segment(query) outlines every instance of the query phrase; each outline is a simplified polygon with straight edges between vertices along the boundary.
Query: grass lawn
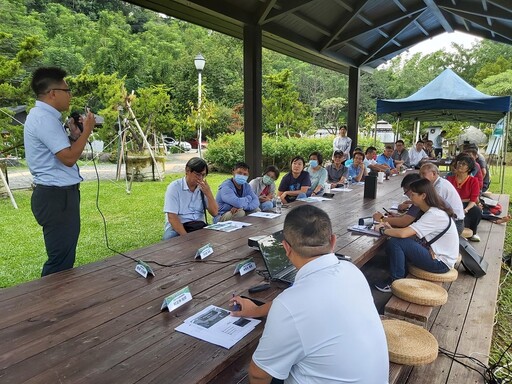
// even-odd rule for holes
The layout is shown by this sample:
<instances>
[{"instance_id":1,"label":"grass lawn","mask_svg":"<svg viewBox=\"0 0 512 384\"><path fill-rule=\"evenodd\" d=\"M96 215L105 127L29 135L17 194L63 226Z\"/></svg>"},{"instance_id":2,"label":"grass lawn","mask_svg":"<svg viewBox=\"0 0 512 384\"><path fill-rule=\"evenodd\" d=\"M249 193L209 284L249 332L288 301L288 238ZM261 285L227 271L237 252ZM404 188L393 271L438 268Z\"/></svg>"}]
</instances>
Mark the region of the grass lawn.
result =
<instances>
[{"instance_id":1,"label":"grass lawn","mask_svg":"<svg viewBox=\"0 0 512 384\"><path fill-rule=\"evenodd\" d=\"M110 247L121 252L137 249L160 241L163 233L164 216L163 209L164 196L168 183L183 176L182 174L167 175L163 182L132 183L131 195L125 192L125 182L100 181L99 206L107 221L107 230ZM31 191L13 191L19 210L14 209L9 199L0 199L0 231L3 241L0 253L0 288L8 287L39 278L42 265L46 260L46 256L41 228L34 219L30 206ZM76 266L101 260L114 254L105 246L103 221L96 207L97 182L82 182L81 187L81 231L77 251ZM211 173L208 178L212 191L216 192L218 187L229 175Z\"/></svg>"},{"instance_id":2,"label":"grass lawn","mask_svg":"<svg viewBox=\"0 0 512 384\"><path fill-rule=\"evenodd\" d=\"M180 174L167 175L163 182L133 183L131 194L125 193L125 182L100 181L99 205L106 219L110 247L121 252L125 252L160 242L163 231L164 215L162 211L165 190L169 182L183 176ZM39 278L42 265L46 259L41 229L34 219L30 207L31 191L15 191L14 195L19 208L15 210L8 199L0 199L0 231L3 243L0 253L0 287L8 287ZM82 227L78 245L76 266L98 261L113 255L105 246L103 221L96 207L97 182L82 182L81 187L81 199ZM498 303L498 309L491 353L491 361L496 361L498 356L512 341L512 275L510 267L504 264ZM218 187L229 175L210 173L207 180L215 194ZM505 246L505 254L512 254L512 225L508 224ZM508 167L506 174L504 192L512 195L512 167ZM512 362L512 353L508 353L507 360Z\"/></svg>"}]
</instances>

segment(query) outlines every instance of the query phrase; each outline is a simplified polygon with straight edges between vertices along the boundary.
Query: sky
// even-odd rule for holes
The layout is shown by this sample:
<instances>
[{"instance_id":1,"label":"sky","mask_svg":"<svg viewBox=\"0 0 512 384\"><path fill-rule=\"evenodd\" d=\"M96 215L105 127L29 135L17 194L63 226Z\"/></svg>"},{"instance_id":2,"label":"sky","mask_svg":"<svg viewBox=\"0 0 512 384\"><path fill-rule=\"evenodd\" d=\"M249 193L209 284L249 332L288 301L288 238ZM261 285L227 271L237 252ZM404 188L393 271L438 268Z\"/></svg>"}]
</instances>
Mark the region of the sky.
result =
<instances>
[{"instance_id":1,"label":"sky","mask_svg":"<svg viewBox=\"0 0 512 384\"><path fill-rule=\"evenodd\" d=\"M420 52L425 55L436 51L445 48L446 51L450 51L450 47L452 42L463 45L465 48L469 48L476 40L481 40L481 38L468 34L463 33L456 31L452 33L444 33L422 42L408 49L408 53L406 52L402 53L411 56L416 53Z\"/></svg>"}]
</instances>

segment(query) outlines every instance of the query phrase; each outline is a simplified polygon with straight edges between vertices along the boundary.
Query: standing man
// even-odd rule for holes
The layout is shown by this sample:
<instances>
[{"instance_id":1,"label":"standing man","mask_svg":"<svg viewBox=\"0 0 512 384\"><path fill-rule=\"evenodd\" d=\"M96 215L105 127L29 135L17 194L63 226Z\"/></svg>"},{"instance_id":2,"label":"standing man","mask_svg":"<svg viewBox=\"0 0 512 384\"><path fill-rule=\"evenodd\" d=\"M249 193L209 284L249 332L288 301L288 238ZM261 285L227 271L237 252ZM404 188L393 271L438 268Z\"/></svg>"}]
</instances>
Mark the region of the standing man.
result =
<instances>
[{"instance_id":1,"label":"standing man","mask_svg":"<svg viewBox=\"0 0 512 384\"><path fill-rule=\"evenodd\" d=\"M446 131L444 130L440 132L440 133L434 140L433 146L434 150L434 153L435 157L440 158L442 157L443 153L443 149L442 145L443 143L443 139L446 134Z\"/></svg>"},{"instance_id":2,"label":"standing man","mask_svg":"<svg viewBox=\"0 0 512 384\"><path fill-rule=\"evenodd\" d=\"M350 262L338 260L333 251L336 241L329 217L326 212L313 205L301 205L291 210L285 218L283 230L283 246L290 261L298 270L294 284L276 297L272 302L259 307L247 299L236 297L232 300L241 305L241 311L233 312L233 316L267 316L265 327L249 368L249 383L269 384L273 377L289 383L369 383L376 384L388 382L389 359L385 334L366 279L359 269Z\"/></svg>"},{"instance_id":3,"label":"standing man","mask_svg":"<svg viewBox=\"0 0 512 384\"><path fill-rule=\"evenodd\" d=\"M69 137L61 121L61 113L70 109L71 91L65 80L66 72L58 67L38 68L33 75L31 86L37 98L35 105L30 111L25 122L24 139L27 161L35 186L31 200L31 208L36 220L42 227L48 259L43 265L42 276L72 268L74 264L80 229L80 183L83 179L76 164L94 127L95 121L93 113L88 112L83 124L83 133L71 118L68 122L70 130Z\"/></svg>"}]
</instances>

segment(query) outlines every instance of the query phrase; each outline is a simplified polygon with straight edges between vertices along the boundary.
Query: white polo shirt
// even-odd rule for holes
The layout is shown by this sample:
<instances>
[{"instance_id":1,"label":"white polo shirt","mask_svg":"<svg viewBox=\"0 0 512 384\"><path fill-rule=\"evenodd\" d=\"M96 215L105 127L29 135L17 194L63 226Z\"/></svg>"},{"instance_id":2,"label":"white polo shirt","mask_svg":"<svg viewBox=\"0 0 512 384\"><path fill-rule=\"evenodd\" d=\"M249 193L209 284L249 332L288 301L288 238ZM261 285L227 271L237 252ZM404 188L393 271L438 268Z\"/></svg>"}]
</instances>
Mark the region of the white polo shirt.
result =
<instances>
[{"instance_id":1,"label":"white polo shirt","mask_svg":"<svg viewBox=\"0 0 512 384\"><path fill-rule=\"evenodd\" d=\"M433 185L435 189L440 196L452 209L456 215L455 220L463 220L465 216L464 212L464 208L460 196L455 188L449 181L438 176L438 178L434 181Z\"/></svg>"},{"instance_id":2,"label":"white polo shirt","mask_svg":"<svg viewBox=\"0 0 512 384\"><path fill-rule=\"evenodd\" d=\"M387 383L389 366L386 337L367 282L360 270L349 262L339 261L334 254L327 254L309 262L298 271L294 285L284 291L273 301L260 342L253 356L253 360L256 365L275 378L284 379L286 384L311 383Z\"/></svg>"}]
</instances>

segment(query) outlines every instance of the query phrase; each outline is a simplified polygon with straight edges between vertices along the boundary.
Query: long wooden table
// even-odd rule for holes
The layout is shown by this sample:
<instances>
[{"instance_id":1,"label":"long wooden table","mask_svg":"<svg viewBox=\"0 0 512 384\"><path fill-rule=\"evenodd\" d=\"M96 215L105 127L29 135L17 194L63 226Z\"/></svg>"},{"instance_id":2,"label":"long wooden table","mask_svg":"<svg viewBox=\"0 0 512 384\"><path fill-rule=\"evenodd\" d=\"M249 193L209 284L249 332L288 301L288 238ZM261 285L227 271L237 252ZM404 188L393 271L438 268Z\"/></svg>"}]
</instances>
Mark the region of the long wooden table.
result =
<instances>
[{"instance_id":1,"label":"long wooden table","mask_svg":"<svg viewBox=\"0 0 512 384\"><path fill-rule=\"evenodd\" d=\"M287 209L283 209L283 215L275 219L248 217L243 219L253 225L234 232L226 233L205 229L129 252L129 256L146 261L152 260L167 264L191 262L171 267L154 266L156 277L144 279L134 271L135 262L121 256L114 256L101 261L52 275L0 291L0 383L185 383L205 383L227 374L226 368L243 356L250 356L256 345L263 329L263 323L230 350L173 331L185 319L211 304L226 308L233 293L246 294L248 288L263 282L263 277L254 272L241 276L232 274L239 259L253 257L259 269L265 269L260 254L246 244L249 236L269 234L281 229ZM373 256L383 239L350 233L346 228L360 217L370 216L374 212L402 200L401 175L378 185L377 199L363 199L363 187L356 185L351 192L338 192L331 201L316 203L330 215L337 238L336 251L352 257L355 264L361 266ZM164 298L188 285L193 295L193 300L171 313L159 310ZM215 252L204 261L193 261L197 248L207 243L212 245ZM264 300L270 300L282 290L284 286L273 282L272 289L252 296ZM222 378L223 383L232 382Z\"/></svg>"}]
</instances>

